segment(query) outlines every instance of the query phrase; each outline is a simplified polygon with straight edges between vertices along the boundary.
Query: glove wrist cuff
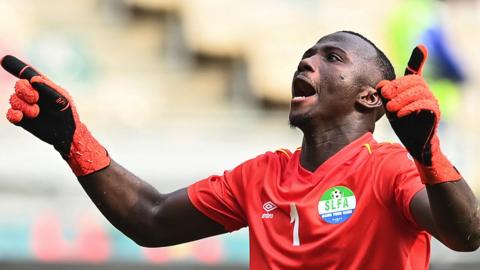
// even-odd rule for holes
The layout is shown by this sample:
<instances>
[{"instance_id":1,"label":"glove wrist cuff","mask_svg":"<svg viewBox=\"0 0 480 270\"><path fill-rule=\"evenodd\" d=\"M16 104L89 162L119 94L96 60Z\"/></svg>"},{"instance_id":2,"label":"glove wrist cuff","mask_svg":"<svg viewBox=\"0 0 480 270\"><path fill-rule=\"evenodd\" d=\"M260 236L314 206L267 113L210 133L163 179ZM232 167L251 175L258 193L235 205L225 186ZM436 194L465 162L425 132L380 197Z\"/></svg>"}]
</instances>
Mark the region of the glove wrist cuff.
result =
<instances>
[{"instance_id":1,"label":"glove wrist cuff","mask_svg":"<svg viewBox=\"0 0 480 270\"><path fill-rule=\"evenodd\" d=\"M69 156L67 162L76 176L84 176L95 172L105 168L110 165L111 160L105 148L95 139L84 125L81 122L77 127L74 134Z\"/></svg>"},{"instance_id":2,"label":"glove wrist cuff","mask_svg":"<svg viewBox=\"0 0 480 270\"><path fill-rule=\"evenodd\" d=\"M432 157L432 166L427 166L423 164L416 160L415 161L416 166L418 170L423 184L431 184L429 185L437 184L445 182L450 182L459 181L462 177L455 167L449 161L441 152L437 152L437 154Z\"/></svg>"}]
</instances>

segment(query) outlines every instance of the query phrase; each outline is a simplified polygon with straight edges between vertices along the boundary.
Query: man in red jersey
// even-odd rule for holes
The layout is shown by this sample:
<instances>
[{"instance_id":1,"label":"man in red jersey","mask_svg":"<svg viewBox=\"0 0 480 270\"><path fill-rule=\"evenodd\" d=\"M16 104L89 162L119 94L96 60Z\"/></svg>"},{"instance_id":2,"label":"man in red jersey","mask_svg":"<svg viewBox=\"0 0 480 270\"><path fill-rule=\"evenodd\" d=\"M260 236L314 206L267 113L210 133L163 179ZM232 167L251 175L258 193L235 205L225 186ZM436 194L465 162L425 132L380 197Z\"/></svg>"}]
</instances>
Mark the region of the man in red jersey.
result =
<instances>
[{"instance_id":1,"label":"man in red jersey","mask_svg":"<svg viewBox=\"0 0 480 270\"><path fill-rule=\"evenodd\" d=\"M374 44L356 32L341 31L323 37L303 55L293 78L290 123L304 132L302 147L292 153L283 149L263 154L219 175L211 176L188 187L168 194L161 193L113 161L80 120L72 100L66 91L14 57L8 56L2 59L2 67L22 79L16 83L7 117L9 121L25 129L54 147L68 163L91 199L112 224L141 246L157 247L177 244L236 230L248 225L250 234L250 269L427 269L429 261L429 243L431 234L453 250L464 251L476 250L480 244L480 216L478 203L469 186L440 150L436 131L440 116L437 103L421 76L421 70L426 58L426 50L422 47L415 48L407 68L407 76L396 79L390 62ZM385 111L394 130L407 149L397 144L377 143L372 136L375 123Z\"/></svg>"}]
</instances>

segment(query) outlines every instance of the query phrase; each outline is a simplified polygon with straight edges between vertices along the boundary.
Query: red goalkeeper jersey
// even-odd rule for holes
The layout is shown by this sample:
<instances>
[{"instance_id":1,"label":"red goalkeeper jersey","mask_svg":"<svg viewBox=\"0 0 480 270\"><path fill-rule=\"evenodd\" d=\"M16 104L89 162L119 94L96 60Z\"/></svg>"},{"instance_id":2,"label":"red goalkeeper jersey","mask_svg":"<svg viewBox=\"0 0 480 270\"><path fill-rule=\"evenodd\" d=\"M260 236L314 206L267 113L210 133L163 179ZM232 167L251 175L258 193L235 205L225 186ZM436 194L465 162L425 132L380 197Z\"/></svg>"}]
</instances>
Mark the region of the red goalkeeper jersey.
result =
<instances>
[{"instance_id":1,"label":"red goalkeeper jersey","mask_svg":"<svg viewBox=\"0 0 480 270\"><path fill-rule=\"evenodd\" d=\"M299 163L301 148L292 153L286 150L269 152L247 161L222 175L211 176L190 186L188 190L189 197L195 207L204 214L222 225L230 232L248 226L250 238L250 270L269 269L276 270L299 269L305 270L348 269L413 269L428 269L430 249L430 236L419 228L411 215L410 202L416 192L424 188L412 159L404 148L397 144L377 143L368 132L344 148L325 162L313 172L305 170Z\"/></svg>"}]
</instances>

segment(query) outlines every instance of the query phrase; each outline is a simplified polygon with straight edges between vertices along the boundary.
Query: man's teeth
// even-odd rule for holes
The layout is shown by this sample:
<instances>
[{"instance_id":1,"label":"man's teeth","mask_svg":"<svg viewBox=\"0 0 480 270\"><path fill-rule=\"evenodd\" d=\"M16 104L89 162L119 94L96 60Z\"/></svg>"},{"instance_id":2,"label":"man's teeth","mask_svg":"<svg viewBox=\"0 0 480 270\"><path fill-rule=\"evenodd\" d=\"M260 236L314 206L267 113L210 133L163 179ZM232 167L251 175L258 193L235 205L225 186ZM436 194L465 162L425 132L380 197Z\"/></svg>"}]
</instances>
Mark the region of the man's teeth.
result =
<instances>
[{"instance_id":1,"label":"man's teeth","mask_svg":"<svg viewBox=\"0 0 480 270\"><path fill-rule=\"evenodd\" d=\"M295 96L297 97L293 97L293 101L301 101L306 99L306 97L304 96Z\"/></svg>"}]
</instances>

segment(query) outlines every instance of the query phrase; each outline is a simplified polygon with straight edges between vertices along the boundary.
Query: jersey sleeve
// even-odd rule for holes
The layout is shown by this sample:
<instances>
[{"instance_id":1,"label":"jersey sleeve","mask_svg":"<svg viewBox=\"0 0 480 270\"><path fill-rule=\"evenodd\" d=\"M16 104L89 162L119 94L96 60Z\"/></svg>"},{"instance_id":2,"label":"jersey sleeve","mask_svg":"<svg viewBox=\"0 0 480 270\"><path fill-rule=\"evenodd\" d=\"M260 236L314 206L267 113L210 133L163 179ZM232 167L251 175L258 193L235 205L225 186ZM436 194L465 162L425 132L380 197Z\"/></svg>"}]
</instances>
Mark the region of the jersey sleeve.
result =
<instances>
[{"instance_id":1,"label":"jersey sleeve","mask_svg":"<svg viewBox=\"0 0 480 270\"><path fill-rule=\"evenodd\" d=\"M417 169L413 161L403 165L405 170L400 171L396 178L394 189L394 196L397 208L401 211L406 219L412 224L419 228L419 226L416 222L412 214L410 205L412 200L416 193L425 188L424 184L422 183Z\"/></svg>"},{"instance_id":2,"label":"jersey sleeve","mask_svg":"<svg viewBox=\"0 0 480 270\"><path fill-rule=\"evenodd\" d=\"M225 230L229 232L234 231L246 226L246 218L241 206L235 194L238 192L232 182L239 181L242 179L237 179L238 175L231 171L225 171L223 175L214 175L199 181L188 187L188 194L191 201L195 208L211 219L224 226ZM240 168L236 168L235 170L240 170Z\"/></svg>"},{"instance_id":3,"label":"jersey sleeve","mask_svg":"<svg viewBox=\"0 0 480 270\"><path fill-rule=\"evenodd\" d=\"M225 230L230 232L241 228L247 226L247 218L244 210L246 205L245 201L247 184L257 180L259 174L267 166L265 162L266 153L243 163L236 167L232 170L226 171L221 175L214 175L199 181L188 187L188 194L191 201L195 208L211 219L224 226Z\"/></svg>"},{"instance_id":4,"label":"jersey sleeve","mask_svg":"<svg viewBox=\"0 0 480 270\"><path fill-rule=\"evenodd\" d=\"M414 163L413 159L404 148L397 145L391 147L389 152L390 154L382 157L382 164L381 168L382 172L382 179L377 186L378 190L377 191L382 200L386 202L390 201L395 208L402 214L406 220L416 228L420 228L414 218L411 211L410 204L415 194L425 187L421 181L418 171Z\"/></svg>"}]
</instances>

